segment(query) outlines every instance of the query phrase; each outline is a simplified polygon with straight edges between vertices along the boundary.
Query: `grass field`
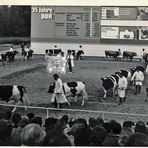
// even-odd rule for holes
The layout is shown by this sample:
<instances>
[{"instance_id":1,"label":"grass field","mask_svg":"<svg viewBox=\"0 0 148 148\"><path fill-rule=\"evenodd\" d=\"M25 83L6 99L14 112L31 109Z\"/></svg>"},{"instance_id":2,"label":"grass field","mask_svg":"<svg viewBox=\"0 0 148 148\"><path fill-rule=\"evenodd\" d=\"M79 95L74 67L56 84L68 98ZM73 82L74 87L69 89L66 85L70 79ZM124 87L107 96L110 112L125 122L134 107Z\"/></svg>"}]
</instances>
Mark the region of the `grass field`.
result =
<instances>
[{"instance_id":1,"label":"grass field","mask_svg":"<svg viewBox=\"0 0 148 148\"><path fill-rule=\"evenodd\" d=\"M148 114L148 110L147 105L144 101L146 96L145 88L147 87L147 80L146 78L143 86L141 94L134 96L134 87L130 88L127 93L127 99L125 103L121 105L117 105L118 101L118 98L115 99L108 95L106 100L102 103L98 102L103 96L103 91L101 87L101 82L100 78L103 77L108 76L121 69L127 69L131 68L135 66L144 65L144 63L140 63L137 59L132 62L122 61L113 61L112 59L108 59L85 57L84 61L75 61L75 65L74 69L73 74L65 73L67 74L60 74L61 79L65 82L70 81L81 81L85 82L87 91L89 98L84 107L80 106L80 100L76 103L72 103L70 107L66 105L63 107L67 109L91 110L93 110L88 113L84 112L54 111L51 113L53 116L53 113L57 116L64 113L70 114L72 116L83 116L87 117L92 116L99 116L99 113L93 113L93 111L104 111L113 112L126 113L131 114L129 113L142 114ZM22 61L20 55L17 55L15 62L11 63L8 63L4 66L0 65L0 72L1 70L0 76L1 84L14 84L23 85L26 87L30 104L30 105L35 106L52 107L51 101L51 94L48 94L47 92L49 84L53 82L52 73L48 73L46 67L47 67L47 63L42 55L35 55L32 61ZM107 114L104 116L108 119L113 118L117 118L121 120L131 117L133 120L139 120L139 119L147 121L147 118L143 117L140 118L135 116L116 115ZM45 114L37 110L32 110L35 112L42 115ZM5 109L2 106L1 109Z\"/></svg>"}]
</instances>

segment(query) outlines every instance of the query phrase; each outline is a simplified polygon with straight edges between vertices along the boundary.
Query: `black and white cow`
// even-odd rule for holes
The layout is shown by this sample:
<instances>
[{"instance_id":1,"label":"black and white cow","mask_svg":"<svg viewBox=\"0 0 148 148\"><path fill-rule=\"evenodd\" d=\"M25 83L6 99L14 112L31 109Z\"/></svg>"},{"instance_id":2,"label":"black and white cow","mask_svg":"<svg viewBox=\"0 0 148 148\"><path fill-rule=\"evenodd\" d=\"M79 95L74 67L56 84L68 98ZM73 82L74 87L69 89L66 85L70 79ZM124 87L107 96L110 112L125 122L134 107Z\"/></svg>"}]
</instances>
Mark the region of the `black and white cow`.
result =
<instances>
[{"instance_id":1,"label":"black and white cow","mask_svg":"<svg viewBox=\"0 0 148 148\"><path fill-rule=\"evenodd\" d=\"M131 77L131 72L128 70L120 70L114 73L117 74L121 74L126 78L127 78L128 81L130 81Z\"/></svg>"},{"instance_id":2,"label":"black and white cow","mask_svg":"<svg viewBox=\"0 0 148 148\"><path fill-rule=\"evenodd\" d=\"M102 82L102 86L104 93L104 94L103 98L106 99L107 92L108 90L112 90L114 96L115 89L118 83L119 77L116 73L115 75L112 75L108 77L101 78Z\"/></svg>"},{"instance_id":3,"label":"black and white cow","mask_svg":"<svg viewBox=\"0 0 148 148\"><path fill-rule=\"evenodd\" d=\"M138 55L136 54L138 53L133 52L125 51L123 53L123 58L131 59L129 60L132 61L133 57Z\"/></svg>"},{"instance_id":4,"label":"black and white cow","mask_svg":"<svg viewBox=\"0 0 148 148\"><path fill-rule=\"evenodd\" d=\"M27 109L28 101L26 89L24 86L16 85L0 85L0 100L3 101L7 102L8 104L8 102L13 100L17 105L15 106L12 112L14 112L16 110L16 106L18 106L20 102L24 103L25 105L25 109Z\"/></svg>"},{"instance_id":5,"label":"black and white cow","mask_svg":"<svg viewBox=\"0 0 148 148\"><path fill-rule=\"evenodd\" d=\"M103 98L106 99L107 92L110 90L112 91L113 95L114 96L115 96L117 89L117 88L119 81L120 77L121 78L119 73L115 74L112 74L111 76L103 78L101 78L102 82L102 86L104 93L104 94Z\"/></svg>"},{"instance_id":6,"label":"black and white cow","mask_svg":"<svg viewBox=\"0 0 148 148\"><path fill-rule=\"evenodd\" d=\"M117 58L120 54L120 52L119 51L115 51L105 50L105 54L106 58L109 57L113 57L116 61L117 59Z\"/></svg>"},{"instance_id":7,"label":"black and white cow","mask_svg":"<svg viewBox=\"0 0 148 148\"><path fill-rule=\"evenodd\" d=\"M84 105L86 99L87 100L88 98L86 90L86 87L84 83L79 81L75 81L73 82L69 82L63 83L63 89L64 93L68 99L68 97L72 97L76 99L78 98L76 97L82 96L82 101L81 105ZM54 93L55 85L55 83L51 83L53 84L50 84L49 88L48 93Z\"/></svg>"},{"instance_id":8,"label":"black and white cow","mask_svg":"<svg viewBox=\"0 0 148 148\"><path fill-rule=\"evenodd\" d=\"M78 52L76 54L76 60L82 60L82 55L84 55L84 51L82 50L78 50Z\"/></svg>"},{"instance_id":9,"label":"black and white cow","mask_svg":"<svg viewBox=\"0 0 148 148\"><path fill-rule=\"evenodd\" d=\"M33 53L34 51L33 50L25 51L25 50L21 53L24 58L23 60L27 61L31 59L32 59Z\"/></svg>"},{"instance_id":10,"label":"black and white cow","mask_svg":"<svg viewBox=\"0 0 148 148\"><path fill-rule=\"evenodd\" d=\"M9 51L8 50L5 54L6 56L6 59L7 57L9 62L13 62L15 58L15 57L18 53L18 51L14 50L13 52Z\"/></svg>"}]
</instances>

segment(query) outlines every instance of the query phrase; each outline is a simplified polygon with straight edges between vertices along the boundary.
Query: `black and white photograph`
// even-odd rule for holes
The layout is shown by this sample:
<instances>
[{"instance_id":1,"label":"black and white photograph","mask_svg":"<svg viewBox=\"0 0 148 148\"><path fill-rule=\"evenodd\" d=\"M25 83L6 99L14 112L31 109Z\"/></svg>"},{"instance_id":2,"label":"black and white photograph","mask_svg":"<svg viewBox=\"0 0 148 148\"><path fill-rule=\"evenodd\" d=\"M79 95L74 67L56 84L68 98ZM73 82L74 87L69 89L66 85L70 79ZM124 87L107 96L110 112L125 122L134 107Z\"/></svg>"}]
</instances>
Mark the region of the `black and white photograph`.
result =
<instances>
[{"instance_id":1,"label":"black and white photograph","mask_svg":"<svg viewBox=\"0 0 148 148\"><path fill-rule=\"evenodd\" d=\"M78 3L68 1L65 4L60 1L43 3L31 3L31 2L0 3L0 146L42 146L80 147L84 146L91 147L95 146L100 147L148 147L148 3L142 1L138 3L132 1L133 3L114 1L104 0L104 2L92 0L88 4L86 0Z\"/></svg>"}]
</instances>

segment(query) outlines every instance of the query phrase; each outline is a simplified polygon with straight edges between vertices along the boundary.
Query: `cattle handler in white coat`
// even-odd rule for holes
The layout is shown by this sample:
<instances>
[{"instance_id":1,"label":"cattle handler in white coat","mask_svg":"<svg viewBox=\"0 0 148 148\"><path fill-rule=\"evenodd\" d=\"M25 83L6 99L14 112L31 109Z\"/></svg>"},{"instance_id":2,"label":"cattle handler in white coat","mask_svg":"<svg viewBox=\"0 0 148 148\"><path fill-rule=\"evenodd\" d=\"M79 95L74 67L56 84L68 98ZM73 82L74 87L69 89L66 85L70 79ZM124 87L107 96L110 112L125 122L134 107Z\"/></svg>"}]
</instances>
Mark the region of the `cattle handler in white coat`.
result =
<instances>
[{"instance_id":1,"label":"cattle handler in white coat","mask_svg":"<svg viewBox=\"0 0 148 148\"><path fill-rule=\"evenodd\" d=\"M138 69L137 70L133 75L131 79L131 81L135 81L135 95L136 95L140 93L142 84L143 84L144 76L143 72Z\"/></svg>"},{"instance_id":2,"label":"cattle handler in white coat","mask_svg":"<svg viewBox=\"0 0 148 148\"><path fill-rule=\"evenodd\" d=\"M119 101L118 105L121 105L124 101L125 103L126 98L125 93L126 95L126 89L128 84L127 79L128 78L126 78L121 74L119 74L120 77L117 88L119 99Z\"/></svg>"},{"instance_id":3,"label":"cattle handler in white coat","mask_svg":"<svg viewBox=\"0 0 148 148\"><path fill-rule=\"evenodd\" d=\"M55 108L62 108L62 104L64 103L68 103L69 107L70 105L70 104L65 95L64 96L63 85L62 80L60 79L58 74L56 72L53 76L53 77L55 81L55 87L51 102L53 102Z\"/></svg>"}]
</instances>

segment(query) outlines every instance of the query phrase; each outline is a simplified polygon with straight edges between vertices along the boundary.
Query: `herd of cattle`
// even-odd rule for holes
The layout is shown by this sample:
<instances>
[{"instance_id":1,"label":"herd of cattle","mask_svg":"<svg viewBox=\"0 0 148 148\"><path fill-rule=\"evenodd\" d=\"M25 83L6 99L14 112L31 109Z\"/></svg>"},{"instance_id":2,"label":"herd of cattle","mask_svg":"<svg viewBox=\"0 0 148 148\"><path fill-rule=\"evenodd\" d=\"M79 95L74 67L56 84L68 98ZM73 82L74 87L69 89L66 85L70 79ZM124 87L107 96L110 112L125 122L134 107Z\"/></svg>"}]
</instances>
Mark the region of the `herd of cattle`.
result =
<instances>
[{"instance_id":1,"label":"herd of cattle","mask_svg":"<svg viewBox=\"0 0 148 148\"><path fill-rule=\"evenodd\" d=\"M25 87L24 86L8 85L0 85L0 97L2 101L8 102L12 100L16 103L16 105L13 110L14 111L16 110L16 106L18 106L20 102L25 103L25 105L28 105L28 99ZM103 99L104 98L105 100L108 90L112 90L113 94L115 95L116 90L120 77L121 79L120 74L121 74L126 77L129 83L130 81L132 76L137 69L138 69L144 73L145 69L141 66L137 66L137 67L132 68L129 70L122 70L118 71L111 75L107 77L101 78L102 82L102 86L104 93ZM76 103L79 96L82 101L81 105L84 105L85 101L89 100L88 99L88 96L86 90L86 86L84 82L76 81L72 81L74 82L69 82L63 83L63 90L67 98L71 97L72 99L73 97ZM48 93L53 93L55 88L55 83L53 83L49 85ZM130 83L129 84L130 86Z\"/></svg>"},{"instance_id":2,"label":"herd of cattle","mask_svg":"<svg viewBox=\"0 0 148 148\"><path fill-rule=\"evenodd\" d=\"M108 57L112 57L116 60L119 60L117 59L121 60L121 52L119 51L115 51L105 50L105 56ZM138 53L133 52L125 51L123 53L123 59L130 59L128 60L132 61L133 57L138 55L136 54Z\"/></svg>"},{"instance_id":3,"label":"herd of cattle","mask_svg":"<svg viewBox=\"0 0 148 148\"><path fill-rule=\"evenodd\" d=\"M13 62L15 59L15 57L18 53L19 55L19 52L15 50L13 52L9 51L7 51L7 52L0 55L1 57L0 58L2 62L2 64L5 64L6 61L11 62ZM21 54L23 58L23 60L30 60L31 59L33 54L33 50L32 50L28 51L29 52L25 51L21 52Z\"/></svg>"},{"instance_id":4,"label":"herd of cattle","mask_svg":"<svg viewBox=\"0 0 148 148\"><path fill-rule=\"evenodd\" d=\"M120 70L111 75L107 77L101 78L102 82L102 86L104 93L103 99L104 98L105 100L108 90L112 90L113 94L114 96L118 85L119 79L121 78L120 75L121 74L127 79L128 85L127 87L132 84L130 82L131 78L137 69L138 69L144 73L145 69L145 68L141 66L137 66L133 68L131 68L128 70Z\"/></svg>"}]
</instances>

